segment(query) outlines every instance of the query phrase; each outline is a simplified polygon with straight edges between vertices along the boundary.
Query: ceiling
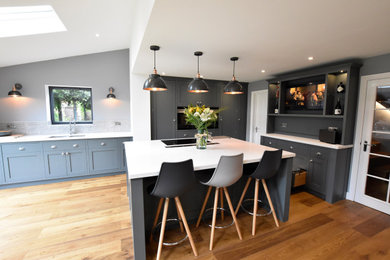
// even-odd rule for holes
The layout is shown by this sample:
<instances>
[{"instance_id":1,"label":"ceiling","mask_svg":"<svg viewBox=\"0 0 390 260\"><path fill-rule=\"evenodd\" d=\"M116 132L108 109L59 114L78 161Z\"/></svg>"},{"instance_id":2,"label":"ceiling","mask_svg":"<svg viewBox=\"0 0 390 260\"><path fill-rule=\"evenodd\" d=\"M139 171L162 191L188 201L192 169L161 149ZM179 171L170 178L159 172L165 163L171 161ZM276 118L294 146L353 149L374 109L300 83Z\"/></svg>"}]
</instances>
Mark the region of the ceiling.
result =
<instances>
[{"instance_id":1,"label":"ceiling","mask_svg":"<svg viewBox=\"0 0 390 260\"><path fill-rule=\"evenodd\" d=\"M68 30L63 32L6 38L0 38L0 67L52 59L120 49L129 48L129 44L131 35L131 24L130 20L131 6L131 1L127 0L116 0L114 1L102 0L8 0L0 0L0 7L8 6L52 5L54 9ZM97 33L101 37L96 37Z\"/></svg>"},{"instance_id":2,"label":"ceiling","mask_svg":"<svg viewBox=\"0 0 390 260\"><path fill-rule=\"evenodd\" d=\"M231 56L239 56L236 68L237 79L241 81L253 81L268 78L276 74L307 67L352 58L363 58L390 53L390 17L387 13L390 9L390 1L384 0L371 1L363 0L293 0L247 0L243 1L231 0L155 0L141 43L140 51L132 57L136 57L133 68L133 73L148 74L152 72L153 56L148 47L152 44L158 44L162 48L157 54L157 67L160 73L173 76L194 77L196 73L196 59L192 52L199 50L205 52L201 59L201 73L205 78L227 80L231 79L232 69ZM119 49L129 48L132 36L132 3L142 0L0 0L0 6L36 5L51 4L69 31L64 32L8 38L0 38L0 67L38 61ZM308 56L314 56L314 61L308 61ZM150 14L137 14L145 17ZM96 32L101 37L95 37ZM266 72L260 73L263 68Z\"/></svg>"},{"instance_id":3,"label":"ceiling","mask_svg":"<svg viewBox=\"0 0 390 260\"><path fill-rule=\"evenodd\" d=\"M351 58L363 58L390 53L390 1L384 0L373 1L361 0L293 0L247 0L243 1L231 0L200 0L196 1L176 0L156 0L133 69L135 73L148 74L152 72L153 57L148 45L155 44L161 45L161 49L157 54L157 69L169 75L176 76L193 77L196 73L196 59L192 54L199 49L205 53L201 58L201 73L205 78L227 80L231 79L232 69L231 56L237 56L241 59L236 64L236 77L242 81L253 81L268 78L272 75L288 71ZM308 61L308 56L314 56L314 61ZM267 73L260 73L263 68Z\"/></svg>"}]
</instances>

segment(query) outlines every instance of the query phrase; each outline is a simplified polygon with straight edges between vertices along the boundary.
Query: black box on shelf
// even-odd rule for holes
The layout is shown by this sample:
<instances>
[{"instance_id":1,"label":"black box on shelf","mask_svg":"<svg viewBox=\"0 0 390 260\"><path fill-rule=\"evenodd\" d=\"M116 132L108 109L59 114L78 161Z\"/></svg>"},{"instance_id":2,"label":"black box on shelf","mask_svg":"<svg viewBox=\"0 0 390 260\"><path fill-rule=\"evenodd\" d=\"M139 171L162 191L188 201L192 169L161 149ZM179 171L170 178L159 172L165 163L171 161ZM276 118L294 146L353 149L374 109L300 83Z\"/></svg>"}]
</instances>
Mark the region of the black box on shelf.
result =
<instances>
[{"instance_id":1,"label":"black box on shelf","mask_svg":"<svg viewBox=\"0 0 390 260\"><path fill-rule=\"evenodd\" d=\"M319 134L319 139L320 141L332 144L339 144L341 139L340 136L340 135L337 130L338 129L330 128L328 129L320 129Z\"/></svg>"}]
</instances>

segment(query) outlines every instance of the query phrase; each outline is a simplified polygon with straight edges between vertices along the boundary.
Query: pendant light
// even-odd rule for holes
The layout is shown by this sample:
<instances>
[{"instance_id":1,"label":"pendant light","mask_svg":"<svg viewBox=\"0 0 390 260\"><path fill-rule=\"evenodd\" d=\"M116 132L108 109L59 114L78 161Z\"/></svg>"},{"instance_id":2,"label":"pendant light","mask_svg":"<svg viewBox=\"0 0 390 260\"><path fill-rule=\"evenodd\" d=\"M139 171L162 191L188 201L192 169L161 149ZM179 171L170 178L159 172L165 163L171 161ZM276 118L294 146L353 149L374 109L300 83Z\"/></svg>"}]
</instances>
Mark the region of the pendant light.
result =
<instances>
[{"instance_id":1,"label":"pendant light","mask_svg":"<svg viewBox=\"0 0 390 260\"><path fill-rule=\"evenodd\" d=\"M197 73L196 77L192 80L188 86L188 92L197 93L203 93L208 92L208 86L206 82L200 77L199 68L199 57L203 55L203 52L199 51L194 52L194 55L197 56Z\"/></svg>"},{"instance_id":2,"label":"pendant light","mask_svg":"<svg viewBox=\"0 0 390 260\"><path fill-rule=\"evenodd\" d=\"M235 62L240 58L236 57L231 57L230 60L233 61L233 76L231 81L225 86L224 90L224 94L243 94L243 88L241 84L236 80L235 73Z\"/></svg>"},{"instance_id":3,"label":"pendant light","mask_svg":"<svg viewBox=\"0 0 390 260\"><path fill-rule=\"evenodd\" d=\"M154 53L154 66L153 73L149 75L148 79L145 82L143 88L144 90L155 91L164 91L168 90L164 81L158 73L157 75L156 64L156 50L157 52L160 48L160 47L155 45L151 45L150 48Z\"/></svg>"}]
</instances>

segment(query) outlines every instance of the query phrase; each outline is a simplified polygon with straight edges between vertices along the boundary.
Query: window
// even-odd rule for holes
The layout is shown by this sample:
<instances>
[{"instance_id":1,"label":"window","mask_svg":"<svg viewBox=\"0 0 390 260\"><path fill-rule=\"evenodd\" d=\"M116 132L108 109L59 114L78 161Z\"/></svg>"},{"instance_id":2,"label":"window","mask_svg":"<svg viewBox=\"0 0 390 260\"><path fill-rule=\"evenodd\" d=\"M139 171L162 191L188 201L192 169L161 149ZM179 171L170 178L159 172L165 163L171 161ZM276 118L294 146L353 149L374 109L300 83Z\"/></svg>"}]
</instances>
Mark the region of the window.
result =
<instances>
[{"instance_id":1,"label":"window","mask_svg":"<svg viewBox=\"0 0 390 260\"><path fill-rule=\"evenodd\" d=\"M92 104L92 89L90 88L66 87L58 86L49 86L50 109L50 113L51 119L52 124L66 124L73 121L80 124L92 123L93 119Z\"/></svg>"}]
</instances>

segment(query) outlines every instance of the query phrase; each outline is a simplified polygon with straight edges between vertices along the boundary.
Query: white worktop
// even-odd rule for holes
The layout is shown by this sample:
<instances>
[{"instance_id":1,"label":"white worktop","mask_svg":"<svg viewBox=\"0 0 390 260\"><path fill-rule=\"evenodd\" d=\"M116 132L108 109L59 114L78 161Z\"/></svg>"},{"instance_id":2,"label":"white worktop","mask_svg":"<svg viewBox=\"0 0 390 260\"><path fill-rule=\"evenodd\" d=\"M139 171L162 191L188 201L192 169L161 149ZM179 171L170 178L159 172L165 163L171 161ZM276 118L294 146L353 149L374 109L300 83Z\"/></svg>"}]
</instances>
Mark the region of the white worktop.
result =
<instances>
[{"instance_id":1,"label":"white worktop","mask_svg":"<svg viewBox=\"0 0 390 260\"><path fill-rule=\"evenodd\" d=\"M15 135L0 137L0 144L7 143L32 142L45 141L60 141L71 140L90 139L113 138L117 138L132 137L132 132L107 132L105 133L78 133L71 136L66 134L40 135Z\"/></svg>"},{"instance_id":2,"label":"white worktop","mask_svg":"<svg viewBox=\"0 0 390 260\"><path fill-rule=\"evenodd\" d=\"M160 140L148 141L141 141L125 142L126 157L128 168L128 178L131 179L158 176L162 162L176 162L193 159L194 167L195 170L211 169L216 167L222 155L236 155L244 152L244 163L248 163L259 162L265 150L275 150L274 148L263 146L232 138L223 138L221 139L215 139L213 142L218 144L207 145L207 149L203 150L198 149L194 146L167 148ZM295 157L294 153L283 151L283 159Z\"/></svg>"},{"instance_id":3,"label":"white worktop","mask_svg":"<svg viewBox=\"0 0 390 260\"><path fill-rule=\"evenodd\" d=\"M267 137L284 140L289 141L306 144L310 145L314 145L332 149L344 149L351 148L354 146L352 145L353 144L349 145L331 144L323 142L317 139L307 138L294 136L281 134L272 133L268 134L265 134L261 136Z\"/></svg>"}]
</instances>

